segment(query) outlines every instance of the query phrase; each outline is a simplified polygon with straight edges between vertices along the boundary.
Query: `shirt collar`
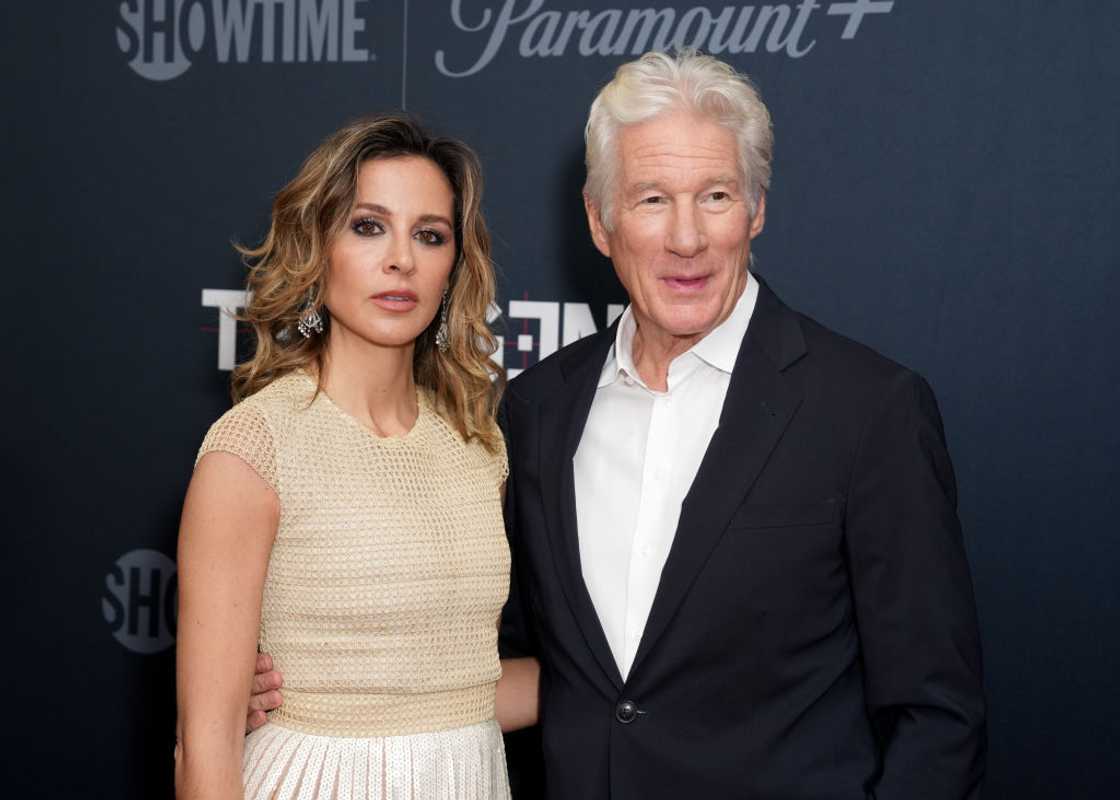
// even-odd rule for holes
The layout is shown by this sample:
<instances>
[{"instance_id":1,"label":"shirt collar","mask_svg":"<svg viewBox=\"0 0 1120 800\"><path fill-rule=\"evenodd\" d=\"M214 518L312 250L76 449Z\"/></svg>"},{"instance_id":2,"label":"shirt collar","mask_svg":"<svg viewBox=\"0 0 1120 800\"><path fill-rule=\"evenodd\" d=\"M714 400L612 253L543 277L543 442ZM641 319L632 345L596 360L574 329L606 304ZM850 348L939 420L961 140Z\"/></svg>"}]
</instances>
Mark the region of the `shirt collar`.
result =
<instances>
[{"instance_id":1,"label":"shirt collar","mask_svg":"<svg viewBox=\"0 0 1120 800\"><path fill-rule=\"evenodd\" d=\"M756 305L759 292L759 284L753 274L748 273L746 286L728 317L684 354L678 358L691 354L713 367L729 374L732 372ZM601 388L615 382L621 375L627 375L636 380L641 380L632 361L632 347L636 324L629 304L620 318L615 340L605 362L597 387Z\"/></svg>"},{"instance_id":2,"label":"shirt collar","mask_svg":"<svg viewBox=\"0 0 1120 800\"><path fill-rule=\"evenodd\" d=\"M748 272L747 284L730 315L707 335L694 345L690 351L712 366L728 374L732 372L744 337L747 331L757 301L759 290L758 280Z\"/></svg>"}]
</instances>

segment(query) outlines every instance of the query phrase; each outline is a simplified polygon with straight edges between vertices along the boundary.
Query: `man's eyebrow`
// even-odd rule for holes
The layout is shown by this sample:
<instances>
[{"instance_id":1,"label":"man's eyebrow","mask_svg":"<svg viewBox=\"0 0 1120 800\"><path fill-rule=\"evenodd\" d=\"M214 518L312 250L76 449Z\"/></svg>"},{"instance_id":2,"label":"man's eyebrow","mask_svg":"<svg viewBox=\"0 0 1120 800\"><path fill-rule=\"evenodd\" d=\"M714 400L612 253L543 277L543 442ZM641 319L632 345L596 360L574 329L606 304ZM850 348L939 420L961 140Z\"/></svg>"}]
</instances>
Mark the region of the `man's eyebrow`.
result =
<instances>
[{"instance_id":1,"label":"man's eyebrow","mask_svg":"<svg viewBox=\"0 0 1120 800\"><path fill-rule=\"evenodd\" d=\"M739 185L740 179L738 175L730 173L715 176L705 182L706 186L721 184L730 184ZM656 189L661 190L662 186L660 182L656 181L644 181L633 184L629 187L629 191L633 193L638 193Z\"/></svg>"},{"instance_id":2,"label":"man's eyebrow","mask_svg":"<svg viewBox=\"0 0 1120 800\"><path fill-rule=\"evenodd\" d=\"M389 217L393 216L391 210L386 207L379 204L366 202L360 202L355 205L355 210L362 209L384 216ZM435 214L424 214L419 217L418 221L424 223L441 223L449 227L453 227L449 219L443 215Z\"/></svg>"}]
</instances>

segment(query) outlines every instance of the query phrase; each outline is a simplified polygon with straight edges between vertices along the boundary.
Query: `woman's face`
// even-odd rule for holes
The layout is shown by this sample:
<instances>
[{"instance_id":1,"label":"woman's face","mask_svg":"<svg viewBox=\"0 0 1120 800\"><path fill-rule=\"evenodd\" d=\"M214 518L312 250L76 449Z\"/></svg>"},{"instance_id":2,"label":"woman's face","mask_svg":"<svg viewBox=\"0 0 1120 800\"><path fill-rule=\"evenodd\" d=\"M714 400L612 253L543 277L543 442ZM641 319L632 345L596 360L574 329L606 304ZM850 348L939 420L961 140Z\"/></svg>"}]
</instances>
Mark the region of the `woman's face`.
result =
<instances>
[{"instance_id":1,"label":"woman's face","mask_svg":"<svg viewBox=\"0 0 1120 800\"><path fill-rule=\"evenodd\" d=\"M354 205L345 228L330 246L325 303L331 315L332 335L355 336L377 346L398 347L411 344L429 325L437 313L455 258L453 223L454 199L452 187L443 172L432 161L416 155L367 160L359 169Z\"/></svg>"}]
</instances>

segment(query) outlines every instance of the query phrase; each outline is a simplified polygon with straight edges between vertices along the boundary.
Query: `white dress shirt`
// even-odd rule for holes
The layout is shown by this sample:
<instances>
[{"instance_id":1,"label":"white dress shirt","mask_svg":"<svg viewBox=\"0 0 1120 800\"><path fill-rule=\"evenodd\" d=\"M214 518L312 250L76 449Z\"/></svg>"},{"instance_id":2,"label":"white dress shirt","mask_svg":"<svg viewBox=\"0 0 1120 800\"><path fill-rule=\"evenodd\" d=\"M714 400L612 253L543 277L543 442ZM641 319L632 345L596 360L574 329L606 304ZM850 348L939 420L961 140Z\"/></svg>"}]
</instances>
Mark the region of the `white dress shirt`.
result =
<instances>
[{"instance_id":1,"label":"white dress shirt","mask_svg":"<svg viewBox=\"0 0 1120 800\"><path fill-rule=\"evenodd\" d=\"M749 273L746 286L729 317L690 349L670 362L666 392L651 391L643 382L631 358L636 324L629 306L621 317L614 344L604 365L586 425L574 459L575 496L582 575L620 672L625 680L633 662L677 528L682 503L691 486L719 420L733 368L758 298L758 281Z\"/></svg>"}]
</instances>

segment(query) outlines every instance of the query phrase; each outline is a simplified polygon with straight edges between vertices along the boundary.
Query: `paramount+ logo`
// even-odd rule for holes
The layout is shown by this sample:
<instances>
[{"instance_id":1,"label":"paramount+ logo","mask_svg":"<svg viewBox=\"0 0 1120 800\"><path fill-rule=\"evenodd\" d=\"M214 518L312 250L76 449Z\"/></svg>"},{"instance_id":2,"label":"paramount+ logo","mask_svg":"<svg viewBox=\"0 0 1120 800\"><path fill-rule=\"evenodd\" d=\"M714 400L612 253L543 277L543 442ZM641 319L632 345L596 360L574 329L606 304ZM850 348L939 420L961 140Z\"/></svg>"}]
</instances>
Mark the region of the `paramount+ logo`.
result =
<instances>
[{"instance_id":1,"label":"paramount+ logo","mask_svg":"<svg viewBox=\"0 0 1120 800\"><path fill-rule=\"evenodd\" d=\"M126 0L120 4L116 40L130 67L139 75L151 81L167 81L181 76L200 58L221 64L270 63L351 63L375 61L366 17L369 13L370 0Z\"/></svg>"},{"instance_id":2,"label":"paramount+ logo","mask_svg":"<svg viewBox=\"0 0 1120 800\"><path fill-rule=\"evenodd\" d=\"M162 552L150 549L136 549L124 554L113 564L105 578L105 590L101 599L102 614L116 640L128 650L143 654L154 654L164 650L174 644L176 633L177 599L177 565Z\"/></svg>"},{"instance_id":3,"label":"paramount+ logo","mask_svg":"<svg viewBox=\"0 0 1120 800\"><path fill-rule=\"evenodd\" d=\"M545 0L505 0L497 4L473 3L465 10L463 0L450 0L452 24L475 42L478 49L473 61L457 63L443 50L435 51L435 68L446 77L459 78L475 75L489 65L503 48L513 49L524 59L564 57L635 57L649 50L696 49L720 57L757 53L778 54L797 60L815 49L818 36L837 36L842 40L854 40L867 19L892 13L894 0L801 0L733 5L727 4L689 6L683 3L653 7L623 9L606 7L601 3L591 8L558 10L547 8Z\"/></svg>"}]
</instances>

